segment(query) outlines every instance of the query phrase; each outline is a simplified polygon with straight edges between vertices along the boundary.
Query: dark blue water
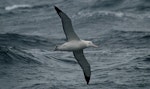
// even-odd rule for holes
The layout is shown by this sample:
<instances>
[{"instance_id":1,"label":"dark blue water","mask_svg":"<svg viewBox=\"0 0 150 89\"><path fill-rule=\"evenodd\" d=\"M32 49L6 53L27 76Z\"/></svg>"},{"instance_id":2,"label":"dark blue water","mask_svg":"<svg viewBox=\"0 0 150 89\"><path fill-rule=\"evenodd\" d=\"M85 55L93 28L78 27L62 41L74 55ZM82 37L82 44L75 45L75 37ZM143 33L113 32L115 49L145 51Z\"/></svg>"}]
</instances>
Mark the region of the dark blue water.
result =
<instances>
[{"instance_id":1,"label":"dark blue water","mask_svg":"<svg viewBox=\"0 0 150 89\"><path fill-rule=\"evenodd\" d=\"M149 89L150 87L150 0L81 0L75 0L73 1L67 0L14 0L0 0L0 89ZM53 51L56 45L61 44L65 42L65 35L64 35L60 19L57 14L53 7L54 5L58 6L62 10L72 19L73 24L75 32L79 35L80 38L92 41L100 47L96 48L89 48L84 51L86 57L91 66L92 74L90 84L87 86L85 81L84 76L80 67L70 52L59 52Z\"/></svg>"}]
</instances>

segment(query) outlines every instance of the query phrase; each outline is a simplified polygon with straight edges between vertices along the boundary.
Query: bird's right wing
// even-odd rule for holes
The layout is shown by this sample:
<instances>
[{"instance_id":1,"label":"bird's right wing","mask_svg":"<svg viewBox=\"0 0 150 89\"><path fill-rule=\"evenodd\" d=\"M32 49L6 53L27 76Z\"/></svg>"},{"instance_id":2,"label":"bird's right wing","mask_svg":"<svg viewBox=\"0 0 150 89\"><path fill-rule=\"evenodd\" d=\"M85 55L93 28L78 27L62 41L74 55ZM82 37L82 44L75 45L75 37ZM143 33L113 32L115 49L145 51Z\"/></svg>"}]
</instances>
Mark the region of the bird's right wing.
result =
<instances>
[{"instance_id":1,"label":"bird's right wing","mask_svg":"<svg viewBox=\"0 0 150 89\"><path fill-rule=\"evenodd\" d=\"M84 74L87 84L89 83L91 74L91 70L90 66L83 53L83 50L76 50L78 51L73 51L74 56L78 62L82 69L84 73Z\"/></svg>"},{"instance_id":2,"label":"bird's right wing","mask_svg":"<svg viewBox=\"0 0 150 89\"><path fill-rule=\"evenodd\" d=\"M81 40L79 38L74 31L72 25L71 19L63 12L58 8L55 6L54 5L55 9L60 17L62 22L64 32L66 36L66 38L68 41L75 40Z\"/></svg>"}]
</instances>

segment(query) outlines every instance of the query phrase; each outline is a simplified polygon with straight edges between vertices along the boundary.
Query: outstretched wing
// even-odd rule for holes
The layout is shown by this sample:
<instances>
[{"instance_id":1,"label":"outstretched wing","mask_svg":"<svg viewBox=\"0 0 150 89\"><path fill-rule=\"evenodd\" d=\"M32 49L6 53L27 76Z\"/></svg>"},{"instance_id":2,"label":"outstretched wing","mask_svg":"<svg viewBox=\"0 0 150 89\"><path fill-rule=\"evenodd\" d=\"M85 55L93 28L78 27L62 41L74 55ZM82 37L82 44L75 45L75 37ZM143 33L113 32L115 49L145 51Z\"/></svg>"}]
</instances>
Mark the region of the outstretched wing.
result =
<instances>
[{"instance_id":1,"label":"outstretched wing","mask_svg":"<svg viewBox=\"0 0 150 89\"><path fill-rule=\"evenodd\" d=\"M82 69L84 73L84 74L87 84L89 83L91 74L91 70L90 66L83 53L83 50L76 50L78 51L73 51L74 56L78 62Z\"/></svg>"},{"instance_id":2,"label":"outstretched wing","mask_svg":"<svg viewBox=\"0 0 150 89\"><path fill-rule=\"evenodd\" d=\"M66 36L66 38L68 41L75 40L81 40L79 38L74 31L72 25L71 19L63 12L58 8L55 6L54 5L55 9L60 17L62 22L64 32Z\"/></svg>"}]
</instances>

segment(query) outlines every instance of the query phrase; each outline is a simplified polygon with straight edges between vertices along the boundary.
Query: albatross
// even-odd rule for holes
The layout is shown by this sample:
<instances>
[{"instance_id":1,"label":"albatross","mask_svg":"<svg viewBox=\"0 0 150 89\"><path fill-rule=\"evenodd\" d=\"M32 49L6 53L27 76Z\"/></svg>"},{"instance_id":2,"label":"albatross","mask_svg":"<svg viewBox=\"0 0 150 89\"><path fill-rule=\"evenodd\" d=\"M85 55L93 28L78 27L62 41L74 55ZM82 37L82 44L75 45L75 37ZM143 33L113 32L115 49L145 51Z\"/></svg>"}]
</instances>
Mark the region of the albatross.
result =
<instances>
[{"instance_id":1,"label":"albatross","mask_svg":"<svg viewBox=\"0 0 150 89\"><path fill-rule=\"evenodd\" d=\"M73 52L73 54L75 58L79 64L83 71L87 84L89 84L91 74L91 70L90 65L86 59L84 55L83 50L84 49L88 47L99 47L91 42L93 41L91 41L81 40L74 31L73 28L71 20L65 13L58 8L59 7L54 6L55 9L57 13L61 19L62 24L64 32L66 36L67 42L63 43L62 45L56 46L55 51L69 51Z\"/></svg>"}]
</instances>

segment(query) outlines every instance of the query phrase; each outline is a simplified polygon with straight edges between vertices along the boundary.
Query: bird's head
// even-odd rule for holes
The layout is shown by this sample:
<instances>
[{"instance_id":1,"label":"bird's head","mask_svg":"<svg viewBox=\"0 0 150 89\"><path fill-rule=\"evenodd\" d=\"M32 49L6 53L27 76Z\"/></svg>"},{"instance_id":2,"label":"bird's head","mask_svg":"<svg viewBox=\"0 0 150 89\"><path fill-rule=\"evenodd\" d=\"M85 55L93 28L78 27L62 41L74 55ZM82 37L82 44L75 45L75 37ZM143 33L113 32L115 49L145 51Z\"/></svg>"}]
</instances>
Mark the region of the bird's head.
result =
<instances>
[{"instance_id":1,"label":"bird's head","mask_svg":"<svg viewBox=\"0 0 150 89\"><path fill-rule=\"evenodd\" d=\"M89 47L99 47L96 45L91 41L85 41L85 42L88 48Z\"/></svg>"}]
</instances>

